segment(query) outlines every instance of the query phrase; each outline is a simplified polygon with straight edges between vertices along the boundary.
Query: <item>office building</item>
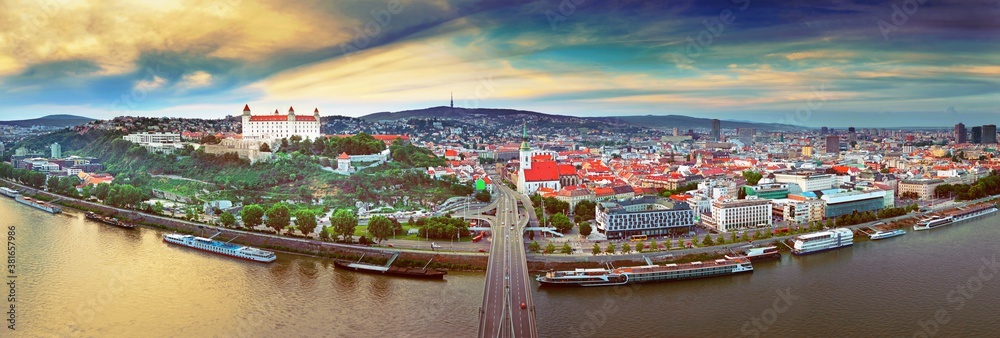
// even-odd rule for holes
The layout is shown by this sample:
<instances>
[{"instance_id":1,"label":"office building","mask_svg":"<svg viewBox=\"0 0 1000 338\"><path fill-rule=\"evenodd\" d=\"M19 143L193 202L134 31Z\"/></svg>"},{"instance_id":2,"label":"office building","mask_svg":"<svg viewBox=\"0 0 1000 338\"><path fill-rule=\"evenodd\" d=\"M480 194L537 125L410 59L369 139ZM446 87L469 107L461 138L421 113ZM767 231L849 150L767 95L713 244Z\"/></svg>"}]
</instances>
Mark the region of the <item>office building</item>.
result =
<instances>
[{"instance_id":1,"label":"office building","mask_svg":"<svg viewBox=\"0 0 1000 338\"><path fill-rule=\"evenodd\" d=\"M976 144L982 144L983 142L983 127L981 126L973 126L971 129L971 143Z\"/></svg>"},{"instance_id":2,"label":"office building","mask_svg":"<svg viewBox=\"0 0 1000 338\"><path fill-rule=\"evenodd\" d=\"M997 138L996 125L992 124L982 126L982 144L997 144Z\"/></svg>"},{"instance_id":3,"label":"office building","mask_svg":"<svg viewBox=\"0 0 1000 338\"><path fill-rule=\"evenodd\" d=\"M50 145L51 153L51 157L49 158L56 159L62 158L61 147L58 143L54 143Z\"/></svg>"},{"instance_id":4,"label":"office building","mask_svg":"<svg viewBox=\"0 0 1000 338\"><path fill-rule=\"evenodd\" d=\"M711 122L711 137L713 141L721 141L721 121L717 119L712 119Z\"/></svg>"},{"instance_id":5,"label":"office building","mask_svg":"<svg viewBox=\"0 0 1000 338\"><path fill-rule=\"evenodd\" d=\"M704 225L715 229L720 232L727 232L735 230L752 229L760 227L769 227L772 223L772 209L770 200L753 198L742 200L714 200L711 205L710 214L702 215L701 219Z\"/></svg>"},{"instance_id":6,"label":"office building","mask_svg":"<svg viewBox=\"0 0 1000 338\"><path fill-rule=\"evenodd\" d=\"M598 231L603 233L610 239L617 239L628 238L634 235L661 236L677 233L688 233L694 224L694 212L686 202L677 202L653 196L646 196L641 198L612 202L603 202L598 204L596 212L596 222Z\"/></svg>"},{"instance_id":7,"label":"office building","mask_svg":"<svg viewBox=\"0 0 1000 338\"><path fill-rule=\"evenodd\" d=\"M826 153L839 153L840 145L840 138L834 135L826 136Z\"/></svg>"},{"instance_id":8,"label":"office building","mask_svg":"<svg viewBox=\"0 0 1000 338\"><path fill-rule=\"evenodd\" d=\"M967 143L967 131L965 126L963 123L959 123L955 125L954 134L954 138L956 142L957 143L961 144L963 143Z\"/></svg>"}]
</instances>

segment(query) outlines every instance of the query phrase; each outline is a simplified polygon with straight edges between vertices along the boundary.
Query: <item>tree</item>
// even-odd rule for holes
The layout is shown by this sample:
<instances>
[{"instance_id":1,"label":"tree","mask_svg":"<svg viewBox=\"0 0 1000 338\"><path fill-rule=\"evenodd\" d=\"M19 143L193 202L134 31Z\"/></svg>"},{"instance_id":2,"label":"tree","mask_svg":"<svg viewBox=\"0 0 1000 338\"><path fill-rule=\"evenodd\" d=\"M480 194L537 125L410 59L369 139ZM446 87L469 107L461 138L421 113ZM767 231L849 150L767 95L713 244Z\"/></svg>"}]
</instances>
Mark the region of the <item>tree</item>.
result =
<instances>
[{"instance_id":1,"label":"tree","mask_svg":"<svg viewBox=\"0 0 1000 338\"><path fill-rule=\"evenodd\" d=\"M528 246L529 251L533 253L538 253L540 250L541 252L541 247L536 241L532 241Z\"/></svg>"},{"instance_id":2,"label":"tree","mask_svg":"<svg viewBox=\"0 0 1000 338\"><path fill-rule=\"evenodd\" d=\"M554 253L556 250L556 248L554 244L550 241L545 248L544 253L549 254Z\"/></svg>"},{"instance_id":3,"label":"tree","mask_svg":"<svg viewBox=\"0 0 1000 338\"><path fill-rule=\"evenodd\" d=\"M706 246L710 246L714 245L714 242L710 234L706 234L702 242L703 245Z\"/></svg>"},{"instance_id":4,"label":"tree","mask_svg":"<svg viewBox=\"0 0 1000 338\"><path fill-rule=\"evenodd\" d=\"M262 152L271 152L270 145L269 147L268 143L262 143L259 148L259 151Z\"/></svg>"},{"instance_id":5,"label":"tree","mask_svg":"<svg viewBox=\"0 0 1000 338\"><path fill-rule=\"evenodd\" d=\"M644 248L644 244L643 242L639 242L635 244L635 251L638 253L642 253Z\"/></svg>"},{"instance_id":6,"label":"tree","mask_svg":"<svg viewBox=\"0 0 1000 338\"><path fill-rule=\"evenodd\" d=\"M317 226L317 222L315 214L311 210L305 209L299 209L295 214L296 217L295 224L300 231L305 235L313 232Z\"/></svg>"},{"instance_id":7,"label":"tree","mask_svg":"<svg viewBox=\"0 0 1000 338\"><path fill-rule=\"evenodd\" d=\"M564 254L568 254L566 255L572 254L572 248L568 243L564 243L560 251Z\"/></svg>"},{"instance_id":8,"label":"tree","mask_svg":"<svg viewBox=\"0 0 1000 338\"><path fill-rule=\"evenodd\" d=\"M579 217L583 220L587 220L594 219L596 215L596 203L588 200L584 200L577 203L574 209L574 215Z\"/></svg>"},{"instance_id":9,"label":"tree","mask_svg":"<svg viewBox=\"0 0 1000 338\"><path fill-rule=\"evenodd\" d=\"M658 242L654 239L652 239L650 245L650 251L659 251L659 249Z\"/></svg>"},{"instance_id":10,"label":"tree","mask_svg":"<svg viewBox=\"0 0 1000 338\"><path fill-rule=\"evenodd\" d=\"M625 254L630 253L632 250L631 246L627 243L624 243L622 246L621 252Z\"/></svg>"},{"instance_id":11,"label":"tree","mask_svg":"<svg viewBox=\"0 0 1000 338\"><path fill-rule=\"evenodd\" d=\"M273 205L267 210L265 214L267 218L265 221L268 227L272 228L279 233L290 224L290 210L288 206L283 203L278 203Z\"/></svg>"},{"instance_id":12,"label":"tree","mask_svg":"<svg viewBox=\"0 0 1000 338\"><path fill-rule=\"evenodd\" d=\"M99 200L104 201L105 201L107 197L111 187L110 184L106 183L99 183L94 189L94 196L98 198Z\"/></svg>"},{"instance_id":13,"label":"tree","mask_svg":"<svg viewBox=\"0 0 1000 338\"><path fill-rule=\"evenodd\" d=\"M557 213L550 218L550 223L560 232L566 232L572 229L573 224L568 217L561 213Z\"/></svg>"},{"instance_id":14,"label":"tree","mask_svg":"<svg viewBox=\"0 0 1000 338\"><path fill-rule=\"evenodd\" d=\"M615 245L612 243L608 243L607 248L606 246L605 252L609 254L614 254L615 252Z\"/></svg>"},{"instance_id":15,"label":"tree","mask_svg":"<svg viewBox=\"0 0 1000 338\"><path fill-rule=\"evenodd\" d=\"M329 227L328 226L324 226L320 232L319 238L324 241L329 241L330 239Z\"/></svg>"},{"instance_id":16,"label":"tree","mask_svg":"<svg viewBox=\"0 0 1000 338\"><path fill-rule=\"evenodd\" d=\"M726 242L725 238L723 234L721 234L716 238L715 239L715 244L720 245L724 245Z\"/></svg>"},{"instance_id":17,"label":"tree","mask_svg":"<svg viewBox=\"0 0 1000 338\"><path fill-rule=\"evenodd\" d=\"M255 204L251 204L244 207L241 213L241 217L244 225L249 228L253 228L262 224L262 219L265 213L264 209L260 206Z\"/></svg>"},{"instance_id":18,"label":"tree","mask_svg":"<svg viewBox=\"0 0 1000 338\"><path fill-rule=\"evenodd\" d=\"M601 249L599 245L600 244L594 243L592 250L593 255L598 255L601 251Z\"/></svg>"},{"instance_id":19,"label":"tree","mask_svg":"<svg viewBox=\"0 0 1000 338\"><path fill-rule=\"evenodd\" d=\"M376 242L380 243L387 238L392 235L393 229L393 222L389 219L383 216L374 216L369 220L368 225L368 232Z\"/></svg>"},{"instance_id":20,"label":"tree","mask_svg":"<svg viewBox=\"0 0 1000 338\"><path fill-rule=\"evenodd\" d=\"M748 170L744 170L742 174L745 179L747 179L747 183L750 185L756 185L763 176L761 173L756 172Z\"/></svg>"},{"instance_id":21,"label":"tree","mask_svg":"<svg viewBox=\"0 0 1000 338\"><path fill-rule=\"evenodd\" d=\"M579 231L581 236L585 237L589 236L592 232L592 228L589 222L584 221L578 224Z\"/></svg>"},{"instance_id":22,"label":"tree","mask_svg":"<svg viewBox=\"0 0 1000 338\"><path fill-rule=\"evenodd\" d=\"M223 226L227 227L231 227L235 224L236 218L235 220L235 216L228 212L224 212L219 218Z\"/></svg>"},{"instance_id":23,"label":"tree","mask_svg":"<svg viewBox=\"0 0 1000 338\"><path fill-rule=\"evenodd\" d=\"M730 238L729 242L732 243L737 243L737 237L735 232L730 232Z\"/></svg>"},{"instance_id":24,"label":"tree","mask_svg":"<svg viewBox=\"0 0 1000 338\"><path fill-rule=\"evenodd\" d=\"M491 198L491 197L490 193L486 190L485 189L476 193L475 196L476 200L486 203L490 202Z\"/></svg>"},{"instance_id":25,"label":"tree","mask_svg":"<svg viewBox=\"0 0 1000 338\"><path fill-rule=\"evenodd\" d=\"M47 190L50 192L55 193L58 191L59 183L59 177L55 176L52 176L47 179L46 184Z\"/></svg>"},{"instance_id":26,"label":"tree","mask_svg":"<svg viewBox=\"0 0 1000 338\"><path fill-rule=\"evenodd\" d=\"M668 238L665 242L664 244L665 250L669 251L671 249L672 245L672 240L671 240Z\"/></svg>"},{"instance_id":27,"label":"tree","mask_svg":"<svg viewBox=\"0 0 1000 338\"><path fill-rule=\"evenodd\" d=\"M336 234L344 241L349 241L353 236L355 227L357 226L358 220L354 213L350 210L346 209L340 209L335 212L331 218L331 224L333 227Z\"/></svg>"}]
</instances>

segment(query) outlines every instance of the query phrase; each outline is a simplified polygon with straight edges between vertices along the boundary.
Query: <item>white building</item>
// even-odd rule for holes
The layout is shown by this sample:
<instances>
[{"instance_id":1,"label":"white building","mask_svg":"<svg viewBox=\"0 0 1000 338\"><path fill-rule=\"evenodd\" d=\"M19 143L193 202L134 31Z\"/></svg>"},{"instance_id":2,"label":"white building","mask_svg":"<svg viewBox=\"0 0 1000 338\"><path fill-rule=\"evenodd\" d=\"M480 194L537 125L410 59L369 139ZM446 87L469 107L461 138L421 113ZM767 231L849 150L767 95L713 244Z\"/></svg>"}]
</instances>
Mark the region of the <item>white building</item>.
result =
<instances>
[{"instance_id":1,"label":"white building","mask_svg":"<svg viewBox=\"0 0 1000 338\"><path fill-rule=\"evenodd\" d=\"M556 162L548 161L532 163L532 151L529 144L525 126L523 130L523 141L519 150L520 166L518 171L517 190L524 194L531 195L539 189L543 187L552 189L557 191L561 189L561 182Z\"/></svg>"},{"instance_id":2,"label":"white building","mask_svg":"<svg viewBox=\"0 0 1000 338\"><path fill-rule=\"evenodd\" d=\"M321 120L318 109L315 109L313 115L295 115L294 109L290 106L287 115L280 115L276 109L273 115L252 115L249 107L246 104L242 116L242 134L244 139L265 139L270 140L286 138L297 135L305 139L315 139L321 136L320 130Z\"/></svg>"},{"instance_id":3,"label":"white building","mask_svg":"<svg viewBox=\"0 0 1000 338\"><path fill-rule=\"evenodd\" d=\"M704 225L714 228L718 231L723 232L745 229L752 229L760 227L769 227L772 223L772 209L770 200L752 198L743 200L713 200L711 208L711 214L702 216L702 221Z\"/></svg>"},{"instance_id":4,"label":"white building","mask_svg":"<svg viewBox=\"0 0 1000 338\"><path fill-rule=\"evenodd\" d=\"M789 199L778 199L772 200L774 213L789 223L804 225L808 225L814 222L819 222L823 220L825 216L825 209L826 205L825 200L819 199L809 199L805 200Z\"/></svg>"},{"instance_id":5,"label":"white building","mask_svg":"<svg viewBox=\"0 0 1000 338\"><path fill-rule=\"evenodd\" d=\"M181 138L180 134L172 133L139 133L135 134L130 134L122 137L124 140L138 144L149 143L181 143Z\"/></svg>"},{"instance_id":6,"label":"white building","mask_svg":"<svg viewBox=\"0 0 1000 338\"><path fill-rule=\"evenodd\" d=\"M343 153L337 157L337 170L343 172L350 172L351 170L350 166L351 160L350 156L349 156L345 153Z\"/></svg>"},{"instance_id":7,"label":"white building","mask_svg":"<svg viewBox=\"0 0 1000 338\"><path fill-rule=\"evenodd\" d=\"M814 191L830 189L835 187L836 182L835 175L831 174L801 173L792 173L788 174L774 174L776 182L794 184L799 188L797 192L792 185L789 187L791 192L796 193L806 191Z\"/></svg>"},{"instance_id":8,"label":"white building","mask_svg":"<svg viewBox=\"0 0 1000 338\"><path fill-rule=\"evenodd\" d=\"M598 229L610 239L628 238L634 235L661 236L689 232L694 223L694 211L684 202L673 202L666 199L647 196L633 199L614 202L605 202L597 204L595 221Z\"/></svg>"}]
</instances>

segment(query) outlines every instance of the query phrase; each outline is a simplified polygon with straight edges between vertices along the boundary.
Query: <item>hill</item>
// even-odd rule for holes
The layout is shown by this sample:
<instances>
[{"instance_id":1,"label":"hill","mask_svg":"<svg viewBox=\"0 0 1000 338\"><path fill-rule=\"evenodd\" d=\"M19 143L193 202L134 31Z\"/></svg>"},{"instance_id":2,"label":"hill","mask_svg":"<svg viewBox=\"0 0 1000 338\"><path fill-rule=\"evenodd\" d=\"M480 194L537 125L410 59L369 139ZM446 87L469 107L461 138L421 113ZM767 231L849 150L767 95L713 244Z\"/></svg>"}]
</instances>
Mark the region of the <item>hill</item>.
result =
<instances>
[{"instance_id":1,"label":"hill","mask_svg":"<svg viewBox=\"0 0 1000 338\"><path fill-rule=\"evenodd\" d=\"M50 115L39 118L23 120L0 121L0 125L9 125L21 127L41 126L62 127L70 127L94 121L97 119L73 115L63 115Z\"/></svg>"},{"instance_id":2,"label":"hill","mask_svg":"<svg viewBox=\"0 0 1000 338\"><path fill-rule=\"evenodd\" d=\"M508 121L517 121L523 119L529 119L540 122L544 126L557 126L592 127L625 126L643 128L653 128L662 129L675 127L684 129L697 128L709 128L711 124L711 119L678 115L611 116L605 117L582 117L548 114L531 111L508 109L482 108L475 109L461 108L452 108L445 106L439 106L422 109L410 110L395 112L380 112L359 117L364 120L374 121L394 120L408 118L431 118L460 120L464 119L497 118ZM804 127L794 125L721 120L723 129L742 128L755 128L759 130L782 130L803 129Z\"/></svg>"}]
</instances>

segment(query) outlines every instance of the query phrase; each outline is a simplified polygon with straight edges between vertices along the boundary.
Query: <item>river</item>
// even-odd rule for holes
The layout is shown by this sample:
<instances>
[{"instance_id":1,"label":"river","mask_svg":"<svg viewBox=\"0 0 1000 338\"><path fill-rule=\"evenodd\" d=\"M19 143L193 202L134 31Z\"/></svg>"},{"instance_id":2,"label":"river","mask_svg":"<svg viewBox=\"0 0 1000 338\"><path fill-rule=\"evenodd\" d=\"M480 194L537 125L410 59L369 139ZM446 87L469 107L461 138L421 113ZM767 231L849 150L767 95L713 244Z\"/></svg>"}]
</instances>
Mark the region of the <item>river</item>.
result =
<instances>
[{"instance_id":1,"label":"river","mask_svg":"<svg viewBox=\"0 0 1000 338\"><path fill-rule=\"evenodd\" d=\"M484 283L484 274L451 272L443 282L390 278L336 270L329 260L282 253L273 264L252 263L162 243L160 230L147 228L125 230L85 220L79 211L54 216L0 197L0 226L16 226L17 259L16 274L17 336L129 336L228 337L232 336L433 337L475 337ZM1000 259L1000 218L995 215L938 229L875 242L860 240L854 247L802 257L785 256L781 261L756 263L752 274L667 283L605 288L533 289L540 337L741 336L912 336L930 333L941 336L993 336L1000 326L994 321L1000 310L1000 277L984 262Z\"/></svg>"}]
</instances>

